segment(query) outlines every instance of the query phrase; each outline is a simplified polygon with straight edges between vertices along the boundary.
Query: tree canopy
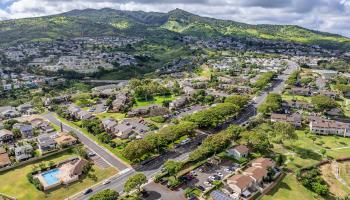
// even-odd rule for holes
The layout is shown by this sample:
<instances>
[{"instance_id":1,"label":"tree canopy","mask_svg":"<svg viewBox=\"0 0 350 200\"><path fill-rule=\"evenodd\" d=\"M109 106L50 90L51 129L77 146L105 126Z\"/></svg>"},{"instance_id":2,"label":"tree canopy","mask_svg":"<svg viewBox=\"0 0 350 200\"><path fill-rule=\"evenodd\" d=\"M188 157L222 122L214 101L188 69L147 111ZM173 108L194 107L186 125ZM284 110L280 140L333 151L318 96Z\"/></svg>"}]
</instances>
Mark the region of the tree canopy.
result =
<instances>
[{"instance_id":1,"label":"tree canopy","mask_svg":"<svg viewBox=\"0 0 350 200\"><path fill-rule=\"evenodd\" d=\"M143 184L147 183L147 177L142 173L138 173L130 177L129 178L124 185L124 190L125 192L129 192L133 190L137 190L139 192Z\"/></svg>"},{"instance_id":2,"label":"tree canopy","mask_svg":"<svg viewBox=\"0 0 350 200\"><path fill-rule=\"evenodd\" d=\"M324 111L339 107L339 104L333 99L329 97L321 95L316 96L312 97L311 101L317 111Z\"/></svg>"},{"instance_id":3,"label":"tree canopy","mask_svg":"<svg viewBox=\"0 0 350 200\"><path fill-rule=\"evenodd\" d=\"M110 189L105 189L107 190L104 190L95 194L88 199L90 200L117 200L119 196L119 193L115 191Z\"/></svg>"}]
</instances>

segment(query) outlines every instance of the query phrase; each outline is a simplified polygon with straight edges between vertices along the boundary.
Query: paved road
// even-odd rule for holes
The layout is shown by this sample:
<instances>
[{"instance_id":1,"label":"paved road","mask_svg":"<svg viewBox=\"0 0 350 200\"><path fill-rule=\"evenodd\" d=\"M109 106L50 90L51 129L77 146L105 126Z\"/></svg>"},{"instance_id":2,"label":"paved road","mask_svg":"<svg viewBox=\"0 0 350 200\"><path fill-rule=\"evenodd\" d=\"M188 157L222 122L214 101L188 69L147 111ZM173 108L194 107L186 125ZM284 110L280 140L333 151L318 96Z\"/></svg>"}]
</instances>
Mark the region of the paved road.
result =
<instances>
[{"instance_id":1,"label":"paved road","mask_svg":"<svg viewBox=\"0 0 350 200\"><path fill-rule=\"evenodd\" d=\"M148 180L152 179L156 174L160 172L163 164L169 159L171 159L179 161L183 161L187 159L191 151L197 148L198 144L199 143L206 138L206 133L201 131L197 131L197 137L192 140L192 142L185 146L178 148L173 151L169 151L165 153L143 166L135 167L134 169L122 171L121 174L110 179L112 182L106 185L99 184L92 188L93 192L87 195L78 194L70 199L81 200L87 199L97 192L107 189L112 189L119 192L120 194L123 192L123 188L124 184L128 178L138 172L145 174Z\"/></svg>"},{"instance_id":2,"label":"paved road","mask_svg":"<svg viewBox=\"0 0 350 200\"><path fill-rule=\"evenodd\" d=\"M99 184L92 188L93 192L87 195L79 194L70 198L73 199L81 200L88 199L92 195L100 191L107 189L112 189L120 193L124 192L123 191L123 186L126 180L131 176L137 172L143 172L147 177L149 179L153 178L155 174L159 173L161 171L162 165L166 160L171 159L182 161L187 159L191 151L195 149L206 136L206 133L201 131L197 131L198 137L190 144L188 146L179 148L174 151L169 151L163 154L156 159L149 163L144 166L136 167L135 169L127 170L122 171L121 174L110 179L112 182L106 185ZM256 115L256 108L262 103L263 103L266 97L269 92L274 92L278 93L282 92L284 87L284 83L290 73L297 69L297 64L290 62L289 67L282 75L280 75L271 87L268 92L262 92L260 95L253 99L253 103L244 110L238 119L234 119L226 124L227 125L234 123L238 124L242 124L249 120L251 117Z\"/></svg>"},{"instance_id":3,"label":"paved road","mask_svg":"<svg viewBox=\"0 0 350 200\"><path fill-rule=\"evenodd\" d=\"M260 93L260 95L256 96L253 100L251 104L246 107L241 113L239 117L228 121L225 123L210 131L210 132L214 133L221 130L226 129L229 125L234 124L241 125L247 122L249 119L257 114L257 109L265 100L265 99L269 93L273 92L274 93L281 93L285 87L285 82L288 78L290 74L296 70L297 70L298 66L298 64L294 62L290 61L289 60L288 65L289 67L280 75L278 76L271 87L267 90Z\"/></svg>"},{"instance_id":4,"label":"paved road","mask_svg":"<svg viewBox=\"0 0 350 200\"><path fill-rule=\"evenodd\" d=\"M63 129L67 131L72 131L78 136L79 140L91 150L101 157L112 166L116 168L120 171L130 168L131 167L124 163L118 158L112 154L107 150L100 146L82 133L81 131L74 128L63 123ZM61 123L56 117L53 113L49 113L42 116L45 118L55 125L59 126L62 124Z\"/></svg>"}]
</instances>

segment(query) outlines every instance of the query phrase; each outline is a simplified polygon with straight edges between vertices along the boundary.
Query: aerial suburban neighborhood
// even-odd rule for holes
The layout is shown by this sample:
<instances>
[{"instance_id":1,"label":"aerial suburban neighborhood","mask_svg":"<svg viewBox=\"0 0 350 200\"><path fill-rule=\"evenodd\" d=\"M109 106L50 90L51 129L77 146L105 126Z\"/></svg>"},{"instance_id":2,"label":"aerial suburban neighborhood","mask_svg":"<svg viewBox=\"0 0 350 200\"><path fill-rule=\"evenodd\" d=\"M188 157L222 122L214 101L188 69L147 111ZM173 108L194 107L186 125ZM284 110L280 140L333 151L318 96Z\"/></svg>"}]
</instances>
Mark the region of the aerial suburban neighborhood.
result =
<instances>
[{"instance_id":1,"label":"aerial suburban neighborhood","mask_svg":"<svg viewBox=\"0 0 350 200\"><path fill-rule=\"evenodd\" d=\"M0 200L172 200L290 200L350 200L350 39L341 35L304 28L300 26L264 24L254 25L223 19L204 17L179 9L162 12L147 12L154 9L138 8L146 11L131 11L92 7L96 1L87 1L88 7L68 7L57 12L2 19L2 6L14 6L24 0L0 2ZM271 1L272 8L256 4L261 9L274 10L280 7ZM110 6L118 3L102 1ZM137 5L139 1L125 1ZM184 1L174 1L181 5Z\"/></svg>"}]
</instances>

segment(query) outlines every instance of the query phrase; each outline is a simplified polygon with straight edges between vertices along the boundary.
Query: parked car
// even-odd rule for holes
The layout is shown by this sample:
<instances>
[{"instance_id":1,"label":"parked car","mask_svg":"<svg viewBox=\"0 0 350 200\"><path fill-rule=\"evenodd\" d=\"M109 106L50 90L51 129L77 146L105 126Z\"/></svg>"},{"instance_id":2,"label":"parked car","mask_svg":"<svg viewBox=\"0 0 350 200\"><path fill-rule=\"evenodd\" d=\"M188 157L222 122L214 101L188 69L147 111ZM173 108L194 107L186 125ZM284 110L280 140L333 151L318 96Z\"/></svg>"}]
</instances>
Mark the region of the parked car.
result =
<instances>
[{"instance_id":1,"label":"parked car","mask_svg":"<svg viewBox=\"0 0 350 200\"><path fill-rule=\"evenodd\" d=\"M199 175L195 172L197 171L192 171L191 170L190 175L194 176L198 176Z\"/></svg>"},{"instance_id":2,"label":"parked car","mask_svg":"<svg viewBox=\"0 0 350 200\"><path fill-rule=\"evenodd\" d=\"M107 180L103 182L103 185L106 185L112 182L109 180Z\"/></svg>"},{"instance_id":3,"label":"parked car","mask_svg":"<svg viewBox=\"0 0 350 200\"><path fill-rule=\"evenodd\" d=\"M191 142L191 139L189 138L186 139L180 142L181 145L185 145Z\"/></svg>"},{"instance_id":4,"label":"parked car","mask_svg":"<svg viewBox=\"0 0 350 200\"><path fill-rule=\"evenodd\" d=\"M221 172L217 172L217 175L221 177L223 177L223 174Z\"/></svg>"},{"instance_id":5,"label":"parked car","mask_svg":"<svg viewBox=\"0 0 350 200\"><path fill-rule=\"evenodd\" d=\"M94 191L90 188L88 189L86 189L83 194L86 195Z\"/></svg>"},{"instance_id":6,"label":"parked car","mask_svg":"<svg viewBox=\"0 0 350 200\"><path fill-rule=\"evenodd\" d=\"M216 180L221 180L221 176L217 175L213 175L215 181Z\"/></svg>"},{"instance_id":7,"label":"parked car","mask_svg":"<svg viewBox=\"0 0 350 200\"><path fill-rule=\"evenodd\" d=\"M202 191L205 191L205 188L203 186L199 185L196 187Z\"/></svg>"}]
</instances>

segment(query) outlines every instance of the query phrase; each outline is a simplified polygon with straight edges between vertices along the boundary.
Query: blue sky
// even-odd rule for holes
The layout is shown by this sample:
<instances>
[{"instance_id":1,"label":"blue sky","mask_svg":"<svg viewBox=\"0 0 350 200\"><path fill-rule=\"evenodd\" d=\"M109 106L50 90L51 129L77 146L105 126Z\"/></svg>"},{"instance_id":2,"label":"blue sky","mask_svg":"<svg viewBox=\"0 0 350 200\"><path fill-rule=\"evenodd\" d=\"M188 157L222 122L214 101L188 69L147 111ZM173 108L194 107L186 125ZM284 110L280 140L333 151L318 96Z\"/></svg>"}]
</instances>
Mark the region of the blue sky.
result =
<instances>
[{"instance_id":1,"label":"blue sky","mask_svg":"<svg viewBox=\"0 0 350 200\"><path fill-rule=\"evenodd\" d=\"M105 7L124 10L136 10L166 12L176 8L180 8L199 15L254 24L259 24L263 23L270 24L290 24L299 25L308 28L340 34L350 37L350 0L131 0L133 1L125 0L0 0L0 20L40 16L60 13L75 9L96 8L105 8Z\"/></svg>"}]
</instances>

